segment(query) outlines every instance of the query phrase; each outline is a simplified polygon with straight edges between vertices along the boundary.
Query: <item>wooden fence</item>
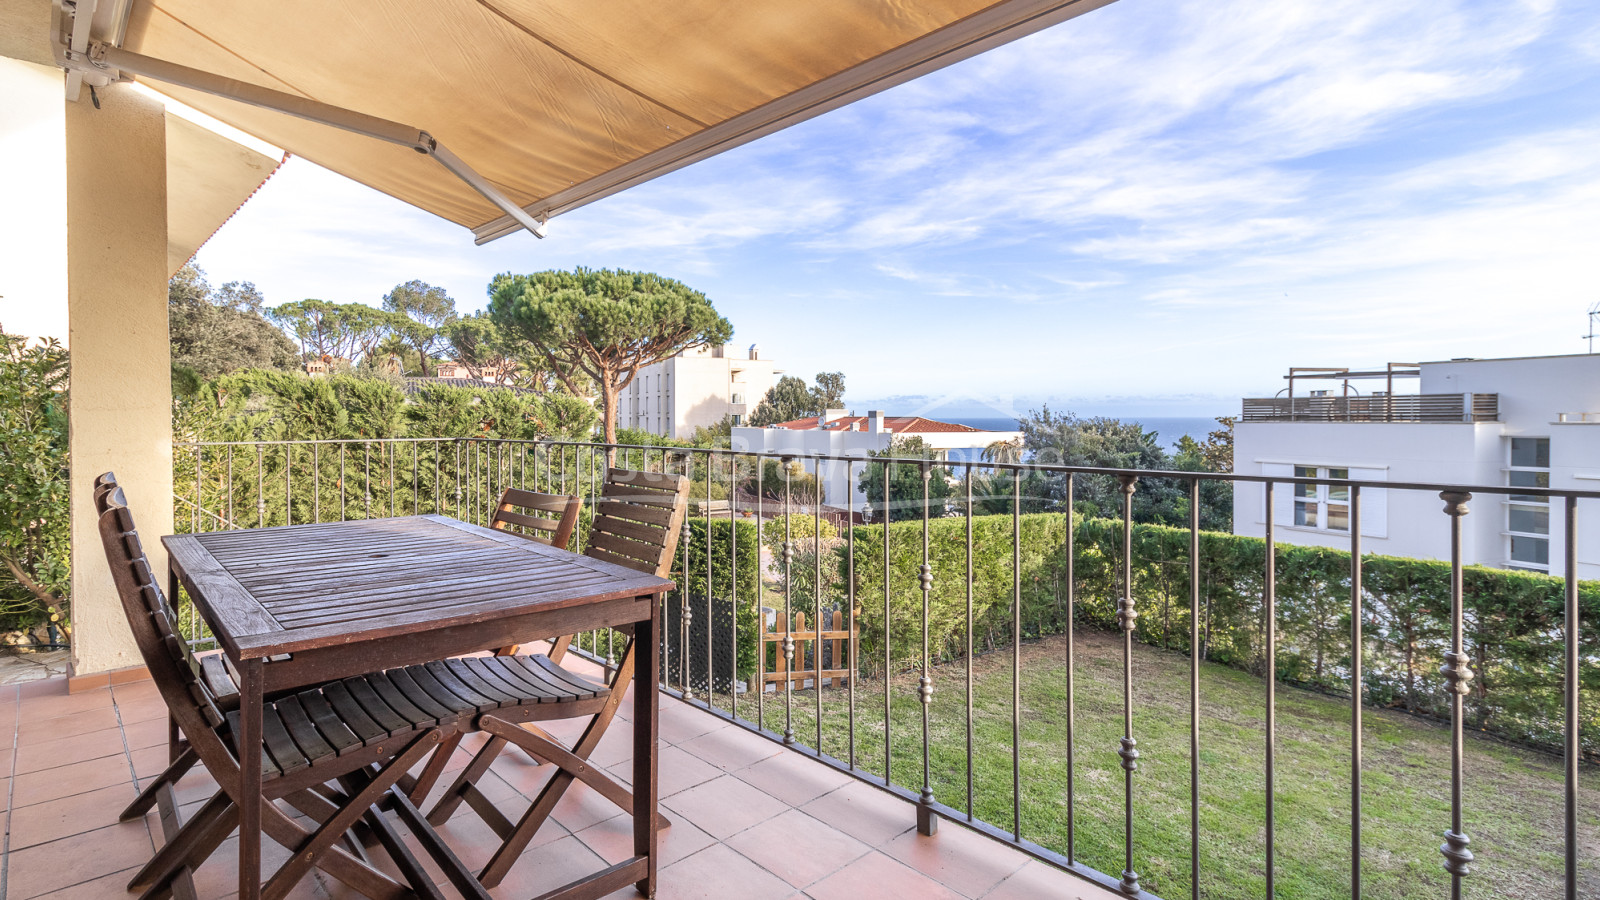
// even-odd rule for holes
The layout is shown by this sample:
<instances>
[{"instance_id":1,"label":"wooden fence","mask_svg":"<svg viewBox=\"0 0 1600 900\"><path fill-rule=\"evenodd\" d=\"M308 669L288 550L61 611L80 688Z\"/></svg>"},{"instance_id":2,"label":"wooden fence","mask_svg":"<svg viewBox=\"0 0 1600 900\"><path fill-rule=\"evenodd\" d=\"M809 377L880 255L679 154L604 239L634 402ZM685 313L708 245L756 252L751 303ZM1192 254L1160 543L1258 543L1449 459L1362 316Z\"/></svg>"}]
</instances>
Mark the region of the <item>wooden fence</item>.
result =
<instances>
[{"instance_id":1,"label":"wooden fence","mask_svg":"<svg viewBox=\"0 0 1600 900\"><path fill-rule=\"evenodd\" d=\"M764 665L763 690L769 685L780 685L786 680L795 688L803 688L820 676L821 683L826 687L843 686L852 675L858 635L854 628L845 631L842 612L834 609L831 613L831 628L819 632L807 626L804 612L795 613L791 630L782 630L782 617L774 616L770 624L763 620L762 658L769 662L775 657L775 663ZM784 639L793 639L795 668L791 670L783 650ZM766 648L773 645L776 652L769 655ZM812 661L810 665L805 664L809 656Z\"/></svg>"}]
</instances>

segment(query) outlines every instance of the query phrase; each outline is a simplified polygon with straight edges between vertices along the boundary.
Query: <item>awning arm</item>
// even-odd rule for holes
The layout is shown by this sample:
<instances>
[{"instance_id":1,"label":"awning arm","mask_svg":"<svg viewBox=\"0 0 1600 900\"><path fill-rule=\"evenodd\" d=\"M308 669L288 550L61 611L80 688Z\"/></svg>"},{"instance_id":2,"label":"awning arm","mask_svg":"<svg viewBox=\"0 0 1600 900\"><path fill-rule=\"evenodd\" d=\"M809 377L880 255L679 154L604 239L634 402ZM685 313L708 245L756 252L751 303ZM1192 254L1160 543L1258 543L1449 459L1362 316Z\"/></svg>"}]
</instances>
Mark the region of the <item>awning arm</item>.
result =
<instances>
[{"instance_id":1,"label":"awning arm","mask_svg":"<svg viewBox=\"0 0 1600 900\"><path fill-rule=\"evenodd\" d=\"M100 72L128 73L218 96L406 147L429 156L515 220L520 225L541 239L547 235L547 223L527 213L426 131L411 126L124 50L102 41L91 41L84 53L67 46L58 47L63 66L73 69L90 69Z\"/></svg>"}]
</instances>

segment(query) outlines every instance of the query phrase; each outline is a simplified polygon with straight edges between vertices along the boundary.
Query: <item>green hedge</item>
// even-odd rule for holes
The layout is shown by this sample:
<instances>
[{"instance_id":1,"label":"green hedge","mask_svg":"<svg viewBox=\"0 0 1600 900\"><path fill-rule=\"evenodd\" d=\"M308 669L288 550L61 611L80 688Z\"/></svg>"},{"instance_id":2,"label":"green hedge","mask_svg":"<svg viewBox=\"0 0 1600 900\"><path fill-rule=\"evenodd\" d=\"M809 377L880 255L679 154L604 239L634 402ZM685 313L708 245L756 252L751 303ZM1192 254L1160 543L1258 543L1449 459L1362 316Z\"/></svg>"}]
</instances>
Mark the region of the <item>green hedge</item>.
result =
<instances>
[{"instance_id":1,"label":"green hedge","mask_svg":"<svg viewBox=\"0 0 1600 900\"><path fill-rule=\"evenodd\" d=\"M1465 643L1476 675L1466 704L1469 726L1507 738L1556 748L1562 739L1564 581L1546 575L1470 566L1464 572ZM1363 557L1364 685L1369 702L1433 716L1449 715L1440 669L1449 640L1449 563L1368 555ZM1348 692L1350 665L1350 554L1336 549L1282 545L1276 546L1278 677L1332 692ZM1265 671L1263 616L1264 540L1206 531L1200 534L1201 657L1263 675ZM1133 530L1133 591L1139 613L1135 638L1149 645L1190 653L1189 535L1186 529L1137 524ZM1064 631L1067 616L1065 515L1052 513L1021 516L1020 620L1024 639ZM1013 626L1013 528L1011 516L983 516L973 519L973 647L979 653L1009 644ZM961 658L966 643L966 521L957 517L929 523L929 553L934 579L929 601L929 643L939 661ZM1079 519L1075 530L1074 613L1079 624L1114 629L1121 566L1121 522L1107 519ZM917 576L922 562L922 522L891 524L888 665L897 670L917 665L921 655L922 602ZM867 672L882 671L885 660L882 526L855 528L855 598L862 638L860 657ZM1589 663L1582 668L1583 743L1588 753L1600 753L1600 666ZM1587 662L1600 653L1600 582L1581 583L1581 653ZM843 575L847 562L843 546L832 561Z\"/></svg>"}]
</instances>

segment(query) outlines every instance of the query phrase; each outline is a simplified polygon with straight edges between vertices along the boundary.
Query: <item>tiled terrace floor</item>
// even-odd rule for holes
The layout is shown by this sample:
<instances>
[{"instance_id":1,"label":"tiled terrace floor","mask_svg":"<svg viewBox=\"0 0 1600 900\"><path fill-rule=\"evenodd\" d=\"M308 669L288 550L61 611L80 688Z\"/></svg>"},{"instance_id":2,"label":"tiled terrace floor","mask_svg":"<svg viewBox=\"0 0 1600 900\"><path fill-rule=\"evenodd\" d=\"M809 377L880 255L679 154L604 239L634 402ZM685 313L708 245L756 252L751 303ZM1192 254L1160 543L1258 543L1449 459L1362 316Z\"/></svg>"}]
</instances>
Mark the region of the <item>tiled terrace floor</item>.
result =
<instances>
[{"instance_id":1,"label":"tiled terrace floor","mask_svg":"<svg viewBox=\"0 0 1600 900\"><path fill-rule=\"evenodd\" d=\"M1061 898L1103 900L1112 894L950 823L933 839L915 833L913 806L686 704L662 698L661 804L674 825L663 833L660 898L788 898L898 900ZM166 760L166 711L149 681L68 695L60 678L0 688L0 804L7 827L0 900L128 898L123 884L162 840L154 813L141 822L117 823L117 813L135 795L137 782L159 773ZM496 897L531 897L631 854L631 820L581 784L575 785L501 887ZM548 775L549 766L535 766L508 754L499 759L482 786L516 815ZM482 865L497 842L466 807L441 831L469 865ZM195 875L197 894L209 900L234 894L236 838L232 838ZM597 752L596 761L626 778L630 724L618 720ZM292 897L337 900L356 895L319 871L299 885ZM214 783L199 770L180 783L178 797L188 812L210 795ZM285 853L269 840L263 850L274 867ZM637 897L631 886L614 897Z\"/></svg>"}]
</instances>

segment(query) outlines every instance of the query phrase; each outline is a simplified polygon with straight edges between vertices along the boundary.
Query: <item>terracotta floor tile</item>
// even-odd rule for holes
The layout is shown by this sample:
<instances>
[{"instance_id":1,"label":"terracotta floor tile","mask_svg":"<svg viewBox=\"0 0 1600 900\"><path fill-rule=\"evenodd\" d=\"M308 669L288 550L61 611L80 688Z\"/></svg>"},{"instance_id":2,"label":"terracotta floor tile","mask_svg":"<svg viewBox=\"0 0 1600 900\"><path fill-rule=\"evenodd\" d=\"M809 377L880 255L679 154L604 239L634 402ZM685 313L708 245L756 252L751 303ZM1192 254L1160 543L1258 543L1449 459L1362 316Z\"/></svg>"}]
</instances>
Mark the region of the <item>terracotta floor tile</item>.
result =
<instances>
[{"instance_id":1,"label":"terracotta floor tile","mask_svg":"<svg viewBox=\"0 0 1600 900\"><path fill-rule=\"evenodd\" d=\"M6 777L0 777L0 814L9 809L10 792L10 783L11 779Z\"/></svg>"},{"instance_id":2,"label":"terracotta floor tile","mask_svg":"<svg viewBox=\"0 0 1600 900\"><path fill-rule=\"evenodd\" d=\"M45 741L30 740L17 750L16 774L23 774L124 753L125 749L123 731L119 728L111 728L85 734Z\"/></svg>"},{"instance_id":3,"label":"terracotta floor tile","mask_svg":"<svg viewBox=\"0 0 1600 900\"><path fill-rule=\"evenodd\" d=\"M20 706L20 714L24 719L35 718L39 719L54 718L97 709L111 709L113 704L111 693L106 687L77 694L63 695L48 695L24 699Z\"/></svg>"},{"instance_id":4,"label":"terracotta floor tile","mask_svg":"<svg viewBox=\"0 0 1600 900\"><path fill-rule=\"evenodd\" d=\"M17 740L23 744L52 740L120 727L115 711L107 704L106 706L57 717L42 719L34 719L24 715L20 719L17 731Z\"/></svg>"},{"instance_id":5,"label":"terracotta floor tile","mask_svg":"<svg viewBox=\"0 0 1600 900\"><path fill-rule=\"evenodd\" d=\"M913 829L881 846L882 852L929 876L966 897L979 897L1029 862L1029 857L988 838L955 824L941 823L938 834L931 837L922 835Z\"/></svg>"},{"instance_id":6,"label":"terracotta floor tile","mask_svg":"<svg viewBox=\"0 0 1600 900\"><path fill-rule=\"evenodd\" d=\"M614 719L607 729L596 749L590 758L594 764L607 768L620 762L631 760L633 756L633 728L631 722Z\"/></svg>"},{"instance_id":7,"label":"terracotta floor tile","mask_svg":"<svg viewBox=\"0 0 1600 900\"><path fill-rule=\"evenodd\" d=\"M624 814L624 810L581 782L574 782L553 809L552 818L569 831L577 832L596 824Z\"/></svg>"},{"instance_id":8,"label":"terracotta floor tile","mask_svg":"<svg viewBox=\"0 0 1600 900\"><path fill-rule=\"evenodd\" d=\"M168 718L169 712L165 702L159 697L133 699L126 702L116 702L116 711L124 724L130 724L157 719L164 721Z\"/></svg>"},{"instance_id":9,"label":"terracotta floor tile","mask_svg":"<svg viewBox=\"0 0 1600 900\"><path fill-rule=\"evenodd\" d=\"M223 842L217 849L192 875L197 896L201 898L220 898L238 895L238 836L236 834ZM291 856L289 851L270 839L263 839L261 849L263 882ZM299 883L303 885L313 880L309 876Z\"/></svg>"},{"instance_id":10,"label":"terracotta floor tile","mask_svg":"<svg viewBox=\"0 0 1600 900\"><path fill-rule=\"evenodd\" d=\"M867 845L800 811L792 809L727 839L728 845L797 888L803 888L820 880L870 851Z\"/></svg>"},{"instance_id":11,"label":"terracotta floor tile","mask_svg":"<svg viewBox=\"0 0 1600 900\"><path fill-rule=\"evenodd\" d=\"M807 889L806 894L815 900L857 900L865 895L877 900L961 900L960 896L937 882L881 853L874 851L849 864Z\"/></svg>"},{"instance_id":12,"label":"terracotta floor tile","mask_svg":"<svg viewBox=\"0 0 1600 900\"><path fill-rule=\"evenodd\" d=\"M662 746L658 752L658 800L672 796L716 778L724 774L722 770L698 759L678 747ZM632 760L627 760L607 769L624 786L632 787Z\"/></svg>"},{"instance_id":13,"label":"terracotta floor tile","mask_svg":"<svg viewBox=\"0 0 1600 900\"><path fill-rule=\"evenodd\" d=\"M28 682L15 686L17 700L25 700L31 697L48 696L68 697L68 679L64 676Z\"/></svg>"},{"instance_id":14,"label":"terracotta floor tile","mask_svg":"<svg viewBox=\"0 0 1600 900\"><path fill-rule=\"evenodd\" d=\"M1026 864L987 894L983 895L983 900L1038 900L1042 898L1060 898L1064 900L1116 900L1120 895L1036 860L1029 860Z\"/></svg>"},{"instance_id":15,"label":"terracotta floor tile","mask_svg":"<svg viewBox=\"0 0 1600 900\"><path fill-rule=\"evenodd\" d=\"M912 804L863 783L853 781L800 807L803 811L873 846L878 846L915 826L915 808Z\"/></svg>"},{"instance_id":16,"label":"terracotta floor tile","mask_svg":"<svg viewBox=\"0 0 1600 900\"><path fill-rule=\"evenodd\" d=\"M127 746L131 751L154 746L166 747L168 742L168 727L165 719L156 719L124 725L123 732Z\"/></svg>"},{"instance_id":17,"label":"terracotta floor tile","mask_svg":"<svg viewBox=\"0 0 1600 900\"><path fill-rule=\"evenodd\" d=\"M611 865L633 856L633 819L629 816L618 816L577 833L577 837ZM659 831L658 848L661 855L657 868L668 866L715 843L715 839L682 817L674 820L671 827Z\"/></svg>"},{"instance_id":18,"label":"terracotta floor tile","mask_svg":"<svg viewBox=\"0 0 1600 900\"><path fill-rule=\"evenodd\" d=\"M718 839L723 839L782 813L789 807L772 797L729 775L723 775L711 781L661 801L661 805L667 808L669 816L677 813Z\"/></svg>"},{"instance_id":19,"label":"terracotta floor tile","mask_svg":"<svg viewBox=\"0 0 1600 900\"><path fill-rule=\"evenodd\" d=\"M108 827L15 851L9 855L7 871L7 900L30 900L43 894L89 881L142 864L150 858L154 849L145 823L141 820Z\"/></svg>"},{"instance_id":20,"label":"terracotta floor tile","mask_svg":"<svg viewBox=\"0 0 1600 900\"><path fill-rule=\"evenodd\" d=\"M37 900L104 900L108 898L120 897L126 894L126 883L137 871L139 867L136 866L40 896Z\"/></svg>"},{"instance_id":21,"label":"terracotta floor tile","mask_svg":"<svg viewBox=\"0 0 1600 900\"><path fill-rule=\"evenodd\" d=\"M519 857L502 883L490 892L494 898L524 898L533 897L606 868L608 863L575 837L569 835L538 847L530 848Z\"/></svg>"},{"instance_id":22,"label":"terracotta floor tile","mask_svg":"<svg viewBox=\"0 0 1600 900\"><path fill-rule=\"evenodd\" d=\"M170 752L165 744L134 750L131 754L132 765L136 776L140 779L141 783L146 779L152 778L164 771L170 763Z\"/></svg>"},{"instance_id":23,"label":"terracotta floor tile","mask_svg":"<svg viewBox=\"0 0 1600 900\"><path fill-rule=\"evenodd\" d=\"M131 776L126 755L118 755L80 762L13 777L12 803L16 807L21 807L130 782Z\"/></svg>"},{"instance_id":24,"label":"terracotta floor tile","mask_svg":"<svg viewBox=\"0 0 1600 900\"><path fill-rule=\"evenodd\" d=\"M799 753L787 751L732 773L737 777L791 805L800 806L853 781L853 777L816 760L809 760Z\"/></svg>"},{"instance_id":25,"label":"terracotta floor tile","mask_svg":"<svg viewBox=\"0 0 1600 900\"><path fill-rule=\"evenodd\" d=\"M741 769L786 751L783 746L739 727L726 727L676 745L697 758L717 766L726 771Z\"/></svg>"},{"instance_id":26,"label":"terracotta floor tile","mask_svg":"<svg viewBox=\"0 0 1600 900\"><path fill-rule=\"evenodd\" d=\"M724 845L717 844L660 870L656 900L776 900L794 895L794 889L781 879ZM607 900L622 900L629 897L638 898L638 892L631 886L611 895Z\"/></svg>"},{"instance_id":27,"label":"terracotta floor tile","mask_svg":"<svg viewBox=\"0 0 1600 900\"><path fill-rule=\"evenodd\" d=\"M730 723L706 712L693 709L685 703L663 700L658 735L660 741L670 744L677 744L728 727Z\"/></svg>"},{"instance_id":28,"label":"terracotta floor tile","mask_svg":"<svg viewBox=\"0 0 1600 900\"><path fill-rule=\"evenodd\" d=\"M122 783L113 786L19 808L13 811L11 819L11 847L13 851L117 824L120 811L137 795L130 784Z\"/></svg>"},{"instance_id":29,"label":"terracotta floor tile","mask_svg":"<svg viewBox=\"0 0 1600 900\"><path fill-rule=\"evenodd\" d=\"M124 684L112 685L110 689L115 703L122 703L135 700L150 699L160 700L161 695L153 680L141 680Z\"/></svg>"}]
</instances>

